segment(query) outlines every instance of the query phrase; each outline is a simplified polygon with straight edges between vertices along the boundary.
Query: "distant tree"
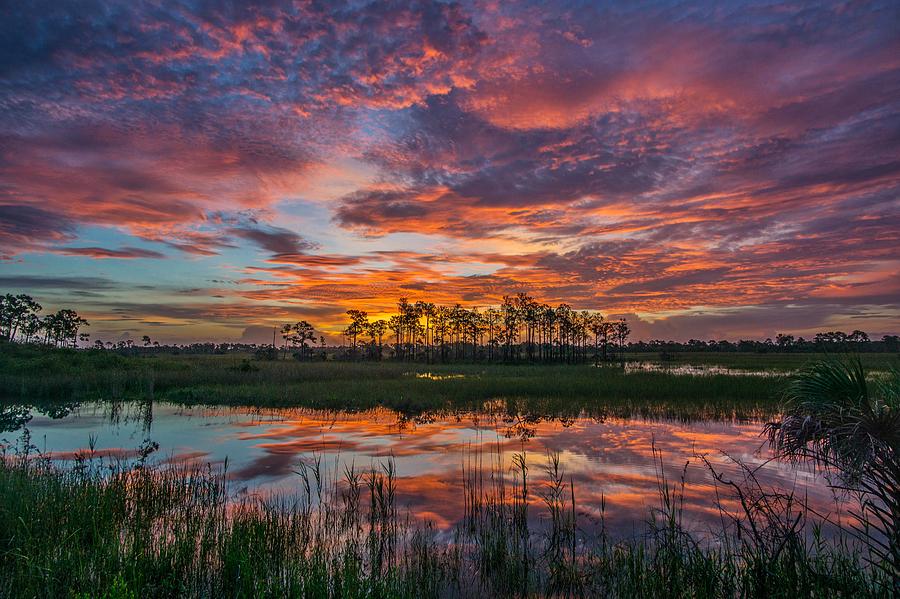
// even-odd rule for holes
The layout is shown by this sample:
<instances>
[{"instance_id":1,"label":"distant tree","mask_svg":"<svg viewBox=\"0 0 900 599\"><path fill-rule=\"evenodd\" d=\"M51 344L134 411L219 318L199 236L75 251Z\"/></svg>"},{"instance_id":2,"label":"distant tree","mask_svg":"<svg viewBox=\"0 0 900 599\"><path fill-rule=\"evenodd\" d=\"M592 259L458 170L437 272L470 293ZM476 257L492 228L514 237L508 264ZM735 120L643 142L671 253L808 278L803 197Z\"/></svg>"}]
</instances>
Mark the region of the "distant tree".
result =
<instances>
[{"instance_id":1,"label":"distant tree","mask_svg":"<svg viewBox=\"0 0 900 599\"><path fill-rule=\"evenodd\" d=\"M13 295L8 293L0 298L0 339L11 341L15 340L17 334L20 326L29 319L30 315L35 315L42 310L41 305L36 302L31 296L25 294Z\"/></svg>"},{"instance_id":2,"label":"distant tree","mask_svg":"<svg viewBox=\"0 0 900 599\"><path fill-rule=\"evenodd\" d=\"M592 316L588 325L591 333L594 335L594 344L595 360L599 360L600 343L600 339L606 328L604 319L602 315L597 313Z\"/></svg>"},{"instance_id":3,"label":"distant tree","mask_svg":"<svg viewBox=\"0 0 900 599\"><path fill-rule=\"evenodd\" d=\"M882 343L888 351L895 352L900 350L900 336L896 335L884 335L882 338Z\"/></svg>"},{"instance_id":4,"label":"distant tree","mask_svg":"<svg viewBox=\"0 0 900 599\"><path fill-rule=\"evenodd\" d=\"M599 313L583 310L577 311L565 303L555 307L539 302L524 292L505 296L501 304L482 309L460 305L441 306L429 301L399 298L396 313L386 319L369 322L367 312L359 309L348 310L349 325L342 331L354 355L362 344L360 337L367 335L365 358L385 359L383 335L390 329L395 339L393 357L402 360L446 361L451 360L557 361L584 362L589 355L591 334L595 356L601 349L605 358L610 347L616 346L618 354L624 351L625 340L621 333L623 324L606 322ZM79 330L89 323L72 309L63 309L40 318L36 313L41 307L28 296L7 294L0 298L0 338L21 341L41 340L50 345L77 347L79 343L89 344L90 335ZM282 359L286 359L288 348L300 348L299 357L307 357L316 341L316 332L309 322L282 325ZM161 346L147 335L142 335L138 342L143 347L169 347L173 352L210 353L256 350L256 345L229 343L197 343L186 345ZM131 350L135 343L128 338L115 344L99 342L95 346ZM319 336L322 355L326 357L324 336ZM854 343L864 338L861 333L851 336ZM273 357L277 357L277 347L273 342ZM878 347L885 347L886 343L878 342Z\"/></svg>"},{"instance_id":5,"label":"distant tree","mask_svg":"<svg viewBox=\"0 0 900 599\"><path fill-rule=\"evenodd\" d=\"M401 342L403 335L403 323L401 317L398 315L392 315L388 321L388 328L395 333L395 352L398 357L402 357Z\"/></svg>"},{"instance_id":6,"label":"distant tree","mask_svg":"<svg viewBox=\"0 0 900 599\"><path fill-rule=\"evenodd\" d=\"M571 307L567 304L563 303L558 305L555 310L558 330L558 341L560 361L571 361L570 344L573 332L573 322L574 314Z\"/></svg>"},{"instance_id":7,"label":"distant tree","mask_svg":"<svg viewBox=\"0 0 900 599\"><path fill-rule=\"evenodd\" d=\"M316 334L314 327L308 322L303 320L296 323L283 325L282 330L282 336L284 340L284 353L286 358L286 352L288 347L294 348L299 347L300 349L299 357L304 358L308 357L310 348L307 346L307 342L315 342Z\"/></svg>"},{"instance_id":8,"label":"distant tree","mask_svg":"<svg viewBox=\"0 0 900 599\"><path fill-rule=\"evenodd\" d=\"M20 326L21 335L26 343L28 343L37 338L42 329L43 323L41 318L35 313L27 315Z\"/></svg>"},{"instance_id":9,"label":"distant tree","mask_svg":"<svg viewBox=\"0 0 900 599\"><path fill-rule=\"evenodd\" d=\"M281 329L281 334L283 341L283 359L286 359L287 350L289 339L293 336L292 328L292 324L284 324Z\"/></svg>"},{"instance_id":10,"label":"distant tree","mask_svg":"<svg viewBox=\"0 0 900 599\"><path fill-rule=\"evenodd\" d=\"M68 346L70 343L75 348L78 332L80 328L89 324L86 320L78 315L74 310L68 309L63 309L58 311L54 314L48 315L42 320L41 325L45 333L44 341L57 346L61 345Z\"/></svg>"},{"instance_id":11,"label":"distant tree","mask_svg":"<svg viewBox=\"0 0 900 599\"><path fill-rule=\"evenodd\" d=\"M491 361L495 358L495 351L497 344L497 336L502 316L500 311L494 308L488 308L483 315L483 320L488 336L487 344L488 354L488 360Z\"/></svg>"},{"instance_id":12,"label":"distant tree","mask_svg":"<svg viewBox=\"0 0 900 599\"><path fill-rule=\"evenodd\" d=\"M357 346L357 338L366 332L368 325L368 314L364 311L355 309L351 309L346 312L351 321L342 333L351 339L351 346L354 351Z\"/></svg>"},{"instance_id":13,"label":"distant tree","mask_svg":"<svg viewBox=\"0 0 900 599\"><path fill-rule=\"evenodd\" d=\"M516 298L509 296L504 296L500 309L501 315L501 322L504 345L504 359L508 360L512 360L512 344L518 340L518 329L520 321L520 317L516 302Z\"/></svg>"},{"instance_id":14,"label":"distant tree","mask_svg":"<svg viewBox=\"0 0 900 599\"><path fill-rule=\"evenodd\" d=\"M624 319L620 319L615 325L614 333L620 355L624 352L625 343L630 333L630 328Z\"/></svg>"},{"instance_id":15,"label":"distant tree","mask_svg":"<svg viewBox=\"0 0 900 599\"><path fill-rule=\"evenodd\" d=\"M302 320L292 325L292 341L296 344L300 344L301 357L306 357L308 353L307 341L314 343L316 338L316 332L313 326L309 322Z\"/></svg>"},{"instance_id":16,"label":"distant tree","mask_svg":"<svg viewBox=\"0 0 900 599\"><path fill-rule=\"evenodd\" d=\"M793 336L784 334L778 334L776 337L776 344L778 348L784 350L788 350L793 347L795 340Z\"/></svg>"},{"instance_id":17,"label":"distant tree","mask_svg":"<svg viewBox=\"0 0 900 599\"><path fill-rule=\"evenodd\" d=\"M416 313L425 318L424 333L424 341L426 357L426 362L431 362L431 352L429 339L430 325L435 313L435 303L417 301L414 306Z\"/></svg>"},{"instance_id":18,"label":"distant tree","mask_svg":"<svg viewBox=\"0 0 900 599\"><path fill-rule=\"evenodd\" d=\"M528 359L533 361L534 357L534 340L538 323L539 305L535 302L534 298L520 292L515 296L515 308L521 323L525 328L524 334L525 352Z\"/></svg>"},{"instance_id":19,"label":"distant tree","mask_svg":"<svg viewBox=\"0 0 900 599\"><path fill-rule=\"evenodd\" d=\"M383 351L383 336L388 327L388 323L384 320L378 319L367 324L367 332L371 339L372 346L377 350L377 358L381 360Z\"/></svg>"},{"instance_id":20,"label":"distant tree","mask_svg":"<svg viewBox=\"0 0 900 599\"><path fill-rule=\"evenodd\" d=\"M869 338L868 334L859 330L855 330L847 337L847 341L853 344L869 343Z\"/></svg>"}]
</instances>

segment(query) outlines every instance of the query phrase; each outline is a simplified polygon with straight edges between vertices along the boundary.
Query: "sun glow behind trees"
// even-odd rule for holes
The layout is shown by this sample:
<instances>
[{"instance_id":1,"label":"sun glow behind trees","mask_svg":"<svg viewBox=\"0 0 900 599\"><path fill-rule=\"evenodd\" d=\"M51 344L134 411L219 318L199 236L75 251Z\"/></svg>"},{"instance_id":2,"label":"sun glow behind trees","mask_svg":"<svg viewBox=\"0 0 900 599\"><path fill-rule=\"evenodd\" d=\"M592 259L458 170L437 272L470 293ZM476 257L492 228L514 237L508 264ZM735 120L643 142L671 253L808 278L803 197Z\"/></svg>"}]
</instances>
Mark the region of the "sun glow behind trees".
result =
<instances>
[{"instance_id":1,"label":"sun glow behind trees","mask_svg":"<svg viewBox=\"0 0 900 599\"><path fill-rule=\"evenodd\" d=\"M445 306L423 301L410 302L404 297L398 301L396 314L386 319L369 320L367 312L356 309L347 311L350 322L343 332L355 356L370 359L382 359L385 354L383 339L386 329L393 333L393 355L400 360L435 362L458 361L518 361L579 363L614 359L622 354L630 330L625 320L607 321L598 311L577 311L563 303L555 307L538 301L523 292L514 296L506 295L498 307L468 308L461 305ZM370 341L359 342L365 334Z\"/></svg>"}]
</instances>

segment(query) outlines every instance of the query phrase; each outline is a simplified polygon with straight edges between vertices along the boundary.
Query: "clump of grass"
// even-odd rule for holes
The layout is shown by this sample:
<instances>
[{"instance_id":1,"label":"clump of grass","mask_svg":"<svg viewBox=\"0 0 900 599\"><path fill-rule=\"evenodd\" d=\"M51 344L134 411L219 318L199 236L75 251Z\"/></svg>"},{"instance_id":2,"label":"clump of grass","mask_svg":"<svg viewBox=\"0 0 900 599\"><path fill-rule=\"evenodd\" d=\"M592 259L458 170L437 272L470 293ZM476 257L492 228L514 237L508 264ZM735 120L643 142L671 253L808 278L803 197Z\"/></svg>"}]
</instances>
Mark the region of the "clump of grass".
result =
<instances>
[{"instance_id":1,"label":"clump of grass","mask_svg":"<svg viewBox=\"0 0 900 599\"><path fill-rule=\"evenodd\" d=\"M152 445L136 463L107 462L87 452L70 469L59 469L34 452L26 435L18 453L0 459L0 596L207 597L444 597L449 596L776 597L890 596L882 571L864 567L850 545L806 540L794 515L757 484L753 496L745 494L745 510L733 516L738 532L707 543L695 539L680 522L684 483L671 483L659 467L660 502L645 536L624 543L609 538L602 526L586 527L574 483L565 474L558 456L549 453L544 473L535 480L522 453L505 464L499 454L475 450L463 456L465 515L449 537L407 517L396 505L398 478L391 462L363 471L347 466L343 472L331 471L316 457L297 467L298 491L292 496L234 498L227 489L226 469L184 465L158 470L147 461ZM719 478L724 490L731 484Z\"/></svg>"}]
</instances>

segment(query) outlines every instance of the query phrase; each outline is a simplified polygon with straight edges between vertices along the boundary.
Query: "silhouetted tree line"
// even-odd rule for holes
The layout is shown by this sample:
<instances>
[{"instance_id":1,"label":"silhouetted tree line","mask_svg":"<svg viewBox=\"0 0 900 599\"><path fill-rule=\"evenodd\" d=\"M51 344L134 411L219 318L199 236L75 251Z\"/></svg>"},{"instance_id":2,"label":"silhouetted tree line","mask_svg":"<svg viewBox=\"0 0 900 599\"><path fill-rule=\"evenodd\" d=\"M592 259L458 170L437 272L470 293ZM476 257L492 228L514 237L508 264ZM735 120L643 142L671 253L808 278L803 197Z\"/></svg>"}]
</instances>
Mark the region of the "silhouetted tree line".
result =
<instances>
[{"instance_id":1,"label":"silhouetted tree line","mask_svg":"<svg viewBox=\"0 0 900 599\"><path fill-rule=\"evenodd\" d=\"M271 351L271 346L242 343L216 343L206 342L187 344L162 345L145 334L139 342L131 339L123 339L115 342L96 340L91 344L89 334L79 330L90 324L73 309L62 309L42 316L43 307L30 296L25 294L12 295L8 293L0 297L0 342L12 342L74 348L78 347L105 350L128 354L173 353L210 354L239 353L255 352L261 349Z\"/></svg>"},{"instance_id":2,"label":"silhouetted tree line","mask_svg":"<svg viewBox=\"0 0 900 599\"><path fill-rule=\"evenodd\" d=\"M621 360L626 353L658 353L664 358L678 352L832 353L855 352L900 352L900 335L886 335L874 341L863 331L855 330L849 334L839 331L817 333L810 339L783 334L764 341L692 340L685 342L654 340L625 343L631 331L625 319L610 320L595 312L574 310L565 303L555 307L537 301L524 293L504 297L501 306L484 309L437 305L422 301L410 302L404 297L398 302L397 313L386 319L370 320L366 310L347 310L349 322L343 332L344 342L340 347L327 345L325 337L305 320L281 326L279 346L275 329L272 344L222 343L161 344L145 335L139 340L95 341L90 345L90 335L79 331L89 323L70 308L41 316L42 306L27 294L0 296L0 341L41 344L59 347L84 347L132 355L253 353L258 359L287 359L288 353L297 360L330 358L438 362L466 361L545 362L583 363Z\"/></svg>"},{"instance_id":3,"label":"silhouetted tree line","mask_svg":"<svg viewBox=\"0 0 900 599\"><path fill-rule=\"evenodd\" d=\"M40 343L60 347L76 347L79 340L86 341L88 336L83 333L79 336L79 330L90 323L71 309L62 309L54 313L41 316L42 306L30 296L24 294L14 295L8 293L0 298L0 339L7 341L19 341L27 343Z\"/></svg>"},{"instance_id":4,"label":"silhouetted tree line","mask_svg":"<svg viewBox=\"0 0 900 599\"><path fill-rule=\"evenodd\" d=\"M598 312L578 311L565 304L554 307L537 301L523 292L513 296L504 296L502 305L481 310L460 305L444 306L422 301L411 302L404 298L399 299L396 314L386 319L369 320L367 312L355 309L346 311L350 321L343 334L349 346L348 356L352 358L378 360L389 358L404 361L447 362L455 361L552 362L578 363L614 360L621 357L630 330L625 320L607 320Z\"/></svg>"},{"instance_id":5,"label":"silhouetted tree line","mask_svg":"<svg viewBox=\"0 0 900 599\"><path fill-rule=\"evenodd\" d=\"M685 342L665 341L659 340L641 341L629 344L627 350L634 352L658 352L662 353L689 352L744 352L767 353L805 353L884 352L900 352L900 335L885 335L879 340L873 340L863 331L855 330L849 334L839 331L817 333L810 339L784 334L778 334L774 341L769 337L765 341L741 340L735 342L724 340L713 340L705 341L694 339Z\"/></svg>"}]
</instances>

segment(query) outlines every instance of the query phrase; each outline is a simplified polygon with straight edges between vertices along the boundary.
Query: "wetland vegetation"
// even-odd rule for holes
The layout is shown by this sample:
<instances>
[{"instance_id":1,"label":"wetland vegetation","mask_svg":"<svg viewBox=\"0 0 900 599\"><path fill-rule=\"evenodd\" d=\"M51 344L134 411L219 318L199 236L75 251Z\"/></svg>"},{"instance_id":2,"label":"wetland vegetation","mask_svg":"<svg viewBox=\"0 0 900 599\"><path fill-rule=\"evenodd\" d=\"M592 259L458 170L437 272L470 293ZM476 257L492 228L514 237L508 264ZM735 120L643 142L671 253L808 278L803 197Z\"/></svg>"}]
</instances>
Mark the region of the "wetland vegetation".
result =
<instances>
[{"instance_id":1,"label":"wetland vegetation","mask_svg":"<svg viewBox=\"0 0 900 599\"><path fill-rule=\"evenodd\" d=\"M415 365L393 362L353 362L333 361L306 363L290 360L258 361L242 354L124 356L106 351L61 349L50 351L39 347L8 345L0 347L0 395L8 401L27 402L153 399L192 404L287 406L356 410L382 406L408 413L448 409L478 409L484 402L500 399L527 410L576 413L582 409L643 413L681 411L687 416L709 414L748 416L775 411L784 376L757 376L741 374L716 374L705 376L684 376L667 371L627 373L619 366L563 365L485 365L479 364Z\"/></svg>"},{"instance_id":2,"label":"wetland vegetation","mask_svg":"<svg viewBox=\"0 0 900 599\"><path fill-rule=\"evenodd\" d=\"M801 494L761 482L759 467L740 462L728 473L702 455L715 489L707 508L719 512L720 530L701 536L684 523L686 474L667 470L654 447L656 499L636 527L641 533L622 539L605 528L605 495L584 496L557 453L549 452L541 469L515 452L508 461L464 456L459 492L465 499L462 517L442 528L405 510L397 498L403 484L390 457L364 470L353 465L329 471L319 459L298 462L294 492L235 495L224 465L154 461L151 439L125 457L95 452L91 442L62 463L36 450L24 419L8 429L27 427L17 444L7 444L0 466L0 596L119 597L218 596L387 597L454 596L889 597L897 592L896 477L897 379L885 357L865 357L866 363L886 370L867 378L862 365L827 376L830 366L812 363L799 376L772 368L772 376L735 373L679 374L679 369L629 372L616 366L562 365L432 365L415 368L403 363L315 362L255 360L239 355L125 356L110 352L5 345L0 356L7 425L31 405L60 417L83 401L242 405L299 406L354 412L382 406L413 415L484 408L487 401L502 413L550 418L578 412L679 419L771 418L772 446L787 457L823 462L836 472L833 483L859 502L843 516L853 524L835 525ZM858 431L856 456L838 442L849 429ZM760 368L755 356L733 357L728 367Z\"/></svg>"},{"instance_id":3,"label":"wetland vegetation","mask_svg":"<svg viewBox=\"0 0 900 599\"><path fill-rule=\"evenodd\" d=\"M509 468L478 469L471 459L459 492L465 495L465 517L447 532L411 518L396 504L397 477L391 462L370 469L328 473L318 462L298 469L298 492L291 496L255 496L233 499L223 471L197 466L158 468L145 464L146 453L129 464L94 457L89 450L78 456L73 467L61 470L46 459L30 456L27 442L0 462L0 536L2 547L0 596L63 597L336 597L547 596L570 597L890 597L893 591L889 572L866 564L866 548L845 535L827 540L820 535L800 497L763 488L747 470L736 510L725 501L731 482L723 478L715 502L722 515L721 537L698 540L682 524L684 484L659 468L656 507L647 513L643 534L629 540L615 539L604 530L602 503L592 531L577 487L567 478L557 456L549 455L543 472L530 472L523 457L515 456ZM530 512L541 511L543 526L535 526Z\"/></svg>"},{"instance_id":4,"label":"wetland vegetation","mask_svg":"<svg viewBox=\"0 0 900 599\"><path fill-rule=\"evenodd\" d=\"M0 346L0 431L6 431L0 468L0 596L17 597L439 597L454 596L889 597L898 594L898 387L892 338L873 344L860 336L825 334L811 342L780 339L745 351L718 342L626 344L626 325L532 303L526 296L509 299L495 315L402 303L393 345L383 343L381 327L353 310L346 347L306 346L316 335L307 322L283 328L283 346L159 346L146 337L143 345L76 347L82 318L64 311L44 320L4 318ZM155 407L167 409L172 427L179 416L171 407L219 406L242 417L253 410L274 415L275 425L257 432L263 423L239 421L237 439L256 439L257 462L229 472L230 454L214 461L199 439L202 422L184 430L198 438L181 453L161 460L151 427ZM58 453L40 449L31 436L34 425L54 445L54 421L75 423L83 406L108 407L111 423L131 404L142 414L144 441L133 437L135 447L97 447L97 420L86 417L87 438ZM665 460L657 442L676 452L690 447L692 470ZM812 346L860 350L850 362L810 352ZM446 492L459 499L459 512L445 518L432 508ZM830 513L809 491L831 485L839 511ZM495 426L497 454L480 440ZM253 485L266 478L281 481L275 490ZM460 469L436 456L457 452ZM783 460L808 468L799 479ZM411 440L383 448L396 432ZM369 467L357 467L356 457L370 457ZM608 443L628 459L605 453ZM324 453L336 457L331 469L322 460ZM698 518L718 526L697 529ZM623 516L633 534L621 535ZM398 462L418 475L398 473ZM385 414L397 424L377 422Z\"/></svg>"}]
</instances>

